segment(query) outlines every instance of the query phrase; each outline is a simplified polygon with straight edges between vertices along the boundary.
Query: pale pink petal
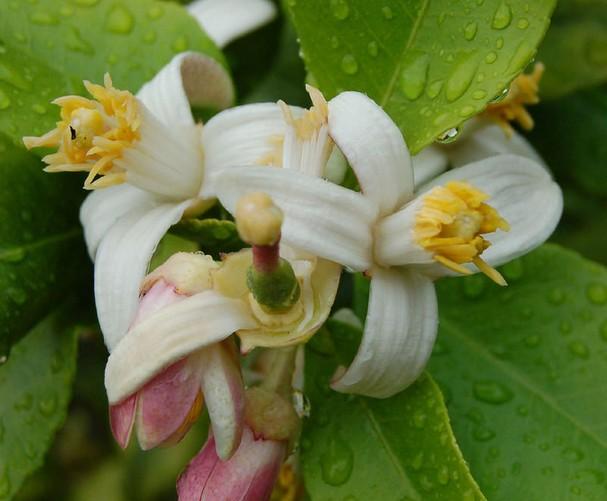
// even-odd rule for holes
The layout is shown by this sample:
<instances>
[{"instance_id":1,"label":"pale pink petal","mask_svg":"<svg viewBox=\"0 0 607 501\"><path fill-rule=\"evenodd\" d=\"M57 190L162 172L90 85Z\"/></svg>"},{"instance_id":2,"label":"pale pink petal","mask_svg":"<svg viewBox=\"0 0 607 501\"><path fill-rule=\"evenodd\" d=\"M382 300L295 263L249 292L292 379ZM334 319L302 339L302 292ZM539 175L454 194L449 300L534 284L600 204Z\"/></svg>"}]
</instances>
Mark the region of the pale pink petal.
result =
<instances>
[{"instance_id":1,"label":"pale pink petal","mask_svg":"<svg viewBox=\"0 0 607 501\"><path fill-rule=\"evenodd\" d=\"M127 447L130 440L134 422L137 399L137 394L134 394L123 401L117 404L110 406L109 411L110 425L112 433L121 448L125 449Z\"/></svg>"}]
</instances>

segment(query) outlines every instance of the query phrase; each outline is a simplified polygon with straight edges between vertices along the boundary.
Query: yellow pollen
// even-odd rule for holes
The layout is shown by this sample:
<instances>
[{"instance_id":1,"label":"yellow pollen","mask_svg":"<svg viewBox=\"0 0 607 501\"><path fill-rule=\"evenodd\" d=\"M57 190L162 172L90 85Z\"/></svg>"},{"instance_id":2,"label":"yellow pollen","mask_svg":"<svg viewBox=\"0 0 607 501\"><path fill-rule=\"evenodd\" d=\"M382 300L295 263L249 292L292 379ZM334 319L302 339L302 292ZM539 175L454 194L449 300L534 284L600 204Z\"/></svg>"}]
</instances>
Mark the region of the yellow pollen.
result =
<instances>
[{"instance_id":1,"label":"yellow pollen","mask_svg":"<svg viewBox=\"0 0 607 501\"><path fill-rule=\"evenodd\" d=\"M84 85L94 99L77 96L65 96L52 101L61 108L60 114L61 119L57 124L56 128L40 137L23 137L24 145L29 149L36 147L46 147L57 148L57 153L45 156L46 172L67 172L84 171L89 173L84 184L85 189L95 189L122 183L126 177L124 170L114 165L114 161L122 156L124 150L140 139L140 131L141 119L137 99L129 92L114 88L110 77L107 73L104 78L104 85L98 85L85 81Z\"/></svg>"},{"instance_id":2,"label":"yellow pollen","mask_svg":"<svg viewBox=\"0 0 607 501\"><path fill-rule=\"evenodd\" d=\"M298 481L297 476L292 465L288 463L284 463L281 467L278 478L273 490L271 497L271 501L294 501L297 499L298 489Z\"/></svg>"},{"instance_id":3,"label":"yellow pollen","mask_svg":"<svg viewBox=\"0 0 607 501\"><path fill-rule=\"evenodd\" d=\"M524 130L531 130L534 126L534 121L525 106L538 104L540 100L538 94L540 81L545 70L545 66L541 63L536 63L531 74L520 74L512 83L505 98L498 103L490 104L484 112L486 116L498 123L508 137L511 137L514 131L510 122L517 122Z\"/></svg>"},{"instance_id":4,"label":"yellow pollen","mask_svg":"<svg viewBox=\"0 0 607 501\"><path fill-rule=\"evenodd\" d=\"M433 260L454 271L465 275L472 272L462 264L473 263L482 272L499 285L507 285L500 273L482 260L480 256L491 244L481 235L495 232L499 229L507 232L510 228L508 224L493 207L485 203L489 196L468 183L456 181L450 181L446 185L436 187L424 196L421 209L416 213L414 232L416 242L433 255Z\"/></svg>"},{"instance_id":5,"label":"yellow pollen","mask_svg":"<svg viewBox=\"0 0 607 501\"><path fill-rule=\"evenodd\" d=\"M320 91L310 85L306 85L306 89L310 96L313 105L310 109L305 111L302 117L298 118L294 118L291 110L285 102L279 101L278 103L282 110L287 123L295 128L298 138L302 140L308 140L324 125L328 124L328 103Z\"/></svg>"}]
</instances>

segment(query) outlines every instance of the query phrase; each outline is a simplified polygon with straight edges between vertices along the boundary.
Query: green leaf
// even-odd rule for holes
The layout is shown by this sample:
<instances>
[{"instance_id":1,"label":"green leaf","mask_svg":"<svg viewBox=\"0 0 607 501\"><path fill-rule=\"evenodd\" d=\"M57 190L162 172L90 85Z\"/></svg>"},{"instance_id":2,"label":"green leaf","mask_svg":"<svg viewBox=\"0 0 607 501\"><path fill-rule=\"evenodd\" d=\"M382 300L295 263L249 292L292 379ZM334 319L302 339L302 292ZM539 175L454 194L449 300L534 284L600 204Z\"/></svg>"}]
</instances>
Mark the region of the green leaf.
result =
<instances>
[{"instance_id":1,"label":"green leaf","mask_svg":"<svg viewBox=\"0 0 607 501\"><path fill-rule=\"evenodd\" d=\"M484 109L487 103L502 92L513 78L521 72L532 58L547 28L556 0L484 0L414 0L410 1L388 0L378 3L365 0L287 0L301 43L308 70L313 74L322 91L330 98L342 90L356 90L364 92L385 108L401 129L411 150L415 153L446 131Z\"/></svg>"},{"instance_id":2,"label":"green leaf","mask_svg":"<svg viewBox=\"0 0 607 501\"><path fill-rule=\"evenodd\" d=\"M602 0L560 0L553 17L552 24L540 48L537 59L545 63L547 70L540 89L543 98L557 98L575 90L592 86L607 81L607 4Z\"/></svg>"},{"instance_id":3,"label":"green leaf","mask_svg":"<svg viewBox=\"0 0 607 501\"><path fill-rule=\"evenodd\" d=\"M171 232L183 238L196 242L204 253L216 256L221 252L227 253L239 250L246 245L240 239L234 222L229 220L223 220L211 218L203 219L196 219L192 218L183 220L172 228Z\"/></svg>"},{"instance_id":4,"label":"green leaf","mask_svg":"<svg viewBox=\"0 0 607 501\"><path fill-rule=\"evenodd\" d=\"M12 145L10 141L0 134L0 288L3 292L0 301L0 357L7 356L8 348L40 320L53 305L60 301L77 285L89 276L88 259L85 254L77 214L77 208L82 196L78 180L67 175L47 175L42 172L42 166L38 157Z\"/></svg>"},{"instance_id":5,"label":"green leaf","mask_svg":"<svg viewBox=\"0 0 607 501\"><path fill-rule=\"evenodd\" d=\"M11 499L26 478L41 465L55 433L64 421L70 397L71 385L76 365L77 341L76 329L71 328L73 312L68 308L62 308L46 318L24 339L14 347L11 359L0 367L0 499Z\"/></svg>"},{"instance_id":6,"label":"green leaf","mask_svg":"<svg viewBox=\"0 0 607 501\"><path fill-rule=\"evenodd\" d=\"M468 470L452 434L446 409L440 391L430 377L425 375L409 389L390 399L373 399L341 394L329 389L328 383L337 365L346 363L353 355L360 338L360 329L332 319L326 329L317 333L308 346L306 354L306 391L311 403L311 418L305 422L301 442L301 455L305 486L312 501L333 499L429 500L453 501L484 499Z\"/></svg>"},{"instance_id":7,"label":"green leaf","mask_svg":"<svg viewBox=\"0 0 607 501\"><path fill-rule=\"evenodd\" d=\"M548 245L502 268L510 287L498 288L482 276L450 279L439 282L440 335L429 366L448 398L448 407L458 441L475 477L488 497L494 501L518 499L533 500L566 499L603 500L607 498L607 429L604 424L607 413L607 388L604 383L607 373L607 270L557 246Z\"/></svg>"},{"instance_id":8,"label":"green leaf","mask_svg":"<svg viewBox=\"0 0 607 501\"><path fill-rule=\"evenodd\" d=\"M222 54L202 31L196 21L179 5L149 0L76 0L69 2L62 0L43 0L28 2L2 0L0 4L0 130L19 142L22 136L40 134L52 128L57 118L57 108L48 104L53 98L67 94L84 92L81 81L85 79L101 83L105 72L110 72L117 87L136 91L177 53L186 50L198 50L223 62Z\"/></svg>"}]
</instances>

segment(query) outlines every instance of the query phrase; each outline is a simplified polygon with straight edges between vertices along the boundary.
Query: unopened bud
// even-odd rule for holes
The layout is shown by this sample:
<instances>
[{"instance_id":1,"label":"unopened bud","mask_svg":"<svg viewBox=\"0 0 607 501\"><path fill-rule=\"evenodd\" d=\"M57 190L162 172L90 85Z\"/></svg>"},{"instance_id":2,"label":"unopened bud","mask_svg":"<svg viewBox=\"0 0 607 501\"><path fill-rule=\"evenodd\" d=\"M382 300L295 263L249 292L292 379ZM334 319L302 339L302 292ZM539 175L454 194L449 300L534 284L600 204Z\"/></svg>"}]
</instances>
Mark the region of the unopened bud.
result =
<instances>
[{"instance_id":1,"label":"unopened bud","mask_svg":"<svg viewBox=\"0 0 607 501\"><path fill-rule=\"evenodd\" d=\"M276 244L280 238L280 232L283 219L283 214L280 208L275 205L272 200L267 194L260 192L255 192L243 196L238 202L235 215L236 219L237 229L242 240L251 245L258 246L270 246Z\"/></svg>"}]
</instances>

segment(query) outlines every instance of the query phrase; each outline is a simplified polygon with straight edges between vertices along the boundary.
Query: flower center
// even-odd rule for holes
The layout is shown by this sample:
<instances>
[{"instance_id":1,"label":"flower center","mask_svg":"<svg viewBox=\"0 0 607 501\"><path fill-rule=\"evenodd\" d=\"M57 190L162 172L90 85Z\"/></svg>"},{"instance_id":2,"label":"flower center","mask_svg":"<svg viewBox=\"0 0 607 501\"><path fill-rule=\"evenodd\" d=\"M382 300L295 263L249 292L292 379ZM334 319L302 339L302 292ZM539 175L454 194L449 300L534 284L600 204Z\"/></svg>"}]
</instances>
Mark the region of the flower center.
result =
<instances>
[{"instance_id":1,"label":"flower center","mask_svg":"<svg viewBox=\"0 0 607 501\"><path fill-rule=\"evenodd\" d=\"M122 183L125 179L125 170L113 164L115 160L121 157L124 150L140 139L139 129L141 124L140 112L136 98L130 92L114 89L110 76L106 73L103 86L84 81L86 88L94 99L88 99L77 96L65 96L57 99L53 102L61 107L61 119L56 128L43 136L24 138L25 147L58 147L57 153L48 155L43 159L48 165L45 170L49 172L71 171L88 171L89 173L84 185L86 189L100 188Z\"/></svg>"},{"instance_id":2,"label":"flower center","mask_svg":"<svg viewBox=\"0 0 607 501\"><path fill-rule=\"evenodd\" d=\"M482 260L480 255L492 244L481 235L495 232L499 229L509 231L509 225L494 208L485 203L489 196L466 182L450 181L446 185L436 187L424 196L421 209L416 213L414 232L416 242L433 255L433 259L451 270L464 274L471 274L470 270L462 265L466 263L473 263L486 275L501 286L507 284L499 272Z\"/></svg>"}]
</instances>

